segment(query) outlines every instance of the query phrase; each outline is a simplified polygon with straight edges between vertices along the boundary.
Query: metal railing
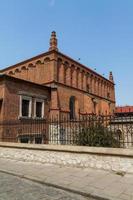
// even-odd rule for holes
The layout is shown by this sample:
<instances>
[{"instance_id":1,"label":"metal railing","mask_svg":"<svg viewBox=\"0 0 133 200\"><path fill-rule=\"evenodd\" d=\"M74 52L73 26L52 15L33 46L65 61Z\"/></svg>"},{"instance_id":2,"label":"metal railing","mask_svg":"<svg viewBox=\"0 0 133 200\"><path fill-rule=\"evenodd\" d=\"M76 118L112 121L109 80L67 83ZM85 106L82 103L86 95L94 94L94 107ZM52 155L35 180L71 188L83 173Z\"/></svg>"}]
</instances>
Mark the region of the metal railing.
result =
<instances>
[{"instance_id":1,"label":"metal railing","mask_svg":"<svg viewBox=\"0 0 133 200\"><path fill-rule=\"evenodd\" d=\"M105 116L99 116L91 114L89 115L81 115L76 119L70 120L69 116L65 117L57 117L45 120L37 119L39 120L33 119L24 119L13 121L4 121L0 122L0 141L13 142L27 143L48 144L81 145L86 146L109 147L129 148L133 146L133 117L123 117L109 116L111 115Z\"/></svg>"}]
</instances>

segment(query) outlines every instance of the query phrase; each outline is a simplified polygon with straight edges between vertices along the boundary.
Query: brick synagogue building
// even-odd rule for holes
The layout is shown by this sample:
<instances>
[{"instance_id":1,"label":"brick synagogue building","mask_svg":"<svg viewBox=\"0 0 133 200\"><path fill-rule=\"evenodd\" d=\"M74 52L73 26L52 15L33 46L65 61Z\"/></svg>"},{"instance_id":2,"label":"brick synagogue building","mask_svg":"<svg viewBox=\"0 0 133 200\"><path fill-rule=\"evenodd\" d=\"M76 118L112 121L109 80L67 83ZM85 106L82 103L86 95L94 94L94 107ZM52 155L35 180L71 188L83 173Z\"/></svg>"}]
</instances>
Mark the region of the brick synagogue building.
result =
<instances>
[{"instance_id":1,"label":"brick synagogue building","mask_svg":"<svg viewBox=\"0 0 133 200\"><path fill-rule=\"evenodd\" d=\"M115 92L113 78L111 71L109 75L109 80L94 71L71 58L70 57L59 52L57 44L56 33L53 31L51 35L50 42L50 46L48 51L42 54L1 70L0 81L0 120L14 120L24 118L45 118L49 116L55 116L61 114L65 114L69 115L71 119L77 117L79 113L82 114L96 113L97 114L113 114L115 107Z\"/></svg>"},{"instance_id":2,"label":"brick synagogue building","mask_svg":"<svg viewBox=\"0 0 133 200\"><path fill-rule=\"evenodd\" d=\"M92 113L97 114L113 114L115 109L115 94L114 83L112 73L111 71L109 75L109 80L94 71L71 58L70 57L59 52L56 37L56 33L53 31L51 35L50 42L50 46L48 51L42 54L29 59L22 62L6 68L0 71L0 122L15 120L20 122L21 124L23 120L46 119L53 117L60 116L67 116L71 120L78 118L79 114L83 116L84 115ZM4 129L0 128L0 138L2 138L4 134ZM6 134L10 136L11 128L6 128ZM14 135L16 131L19 132L20 130L15 127L13 131Z\"/></svg>"}]
</instances>

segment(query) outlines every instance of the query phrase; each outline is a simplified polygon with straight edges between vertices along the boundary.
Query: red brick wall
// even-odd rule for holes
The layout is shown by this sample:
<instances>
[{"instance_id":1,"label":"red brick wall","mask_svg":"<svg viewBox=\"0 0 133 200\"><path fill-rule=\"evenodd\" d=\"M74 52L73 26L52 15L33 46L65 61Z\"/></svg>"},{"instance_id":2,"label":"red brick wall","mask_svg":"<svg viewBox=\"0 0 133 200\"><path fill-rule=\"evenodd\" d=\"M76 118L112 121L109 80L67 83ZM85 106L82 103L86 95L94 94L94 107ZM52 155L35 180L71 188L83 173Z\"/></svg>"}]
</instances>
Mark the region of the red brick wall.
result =
<instances>
[{"instance_id":1,"label":"red brick wall","mask_svg":"<svg viewBox=\"0 0 133 200\"><path fill-rule=\"evenodd\" d=\"M60 109L64 112L69 113L69 101L71 96L74 96L76 99L78 107L76 109L77 115L79 111L79 109L81 114L82 112L82 114L95 112L94 107L94 103L93 101L94 97L82 91L79 91L75 89L73 89L69 87L65 87L60 85L59 87L58 85L58 96ZM103 100L99 98L95 98L96 104L96 113L99 114L99 113L104 114L108 114L113 113L113 110L115 106L115 104L113 103L109 105L109 102L107 100Z\"/></svg>"},{"instance_id":2,"label":"red brick wall","mask_svg":"<svg viewBox=\"0 0 133 200\"><path fill-rule=\"evenodd\" d=\"M8 69L4 71L7 75L14 76L14 77L30 81L36 83L42 84L53 81L54 79L54 64L55 66L54 56L52 55L50 56L42 57L41 59L35 60L32 62L28 62L24 64L16 65L18 66L11 68L13 69Z\"/></svg>"},{"instance_id":3,"label":"red brick wall","mask_svg":"<svg viewBox=\"0 0 133 200\"><path fill-rule=\"evenodd\" d=\"M26 92L30 95L35 94L37 99L38 94L39 95L46 95L50 102L50 92L46 89L42 89L34 85L22 82L11 81L7 80L9 81L6 81L5 86L4 105L4 114L3 116L4 120L17 120L19 116L20 97L20 95L18 93L22 91L25 92ZM45 115L46 116L50 115L49 114L49 106L50 108L49 102L46 102L44 107ZM34 101L34 97L32 103L32 113L33 115L33 110L34 104L33 106Z\"/></svg>"}]
</instances>

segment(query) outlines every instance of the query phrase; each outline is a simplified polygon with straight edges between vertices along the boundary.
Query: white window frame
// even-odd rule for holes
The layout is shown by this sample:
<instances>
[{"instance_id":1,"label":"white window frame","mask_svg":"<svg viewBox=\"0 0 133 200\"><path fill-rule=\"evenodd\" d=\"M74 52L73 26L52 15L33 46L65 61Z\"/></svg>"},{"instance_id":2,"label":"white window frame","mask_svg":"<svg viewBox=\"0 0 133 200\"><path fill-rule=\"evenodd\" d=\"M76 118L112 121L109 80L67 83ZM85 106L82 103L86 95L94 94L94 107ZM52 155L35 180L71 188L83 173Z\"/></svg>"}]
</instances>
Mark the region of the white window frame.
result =
<instances>
[{"instance_id":1,"label":"white window frame","mask_svg":"<svg viewBox=\"0 0 133 200\"><path fill-rule=\"evenodd\" d=\"M24 96L21 95L20 98L19 113L19 117L22 118L31 118L32 112L32 97ZM28 116L22 116L22 100L29 100L29 111Z\"/></svg>"},{"instance_id":2,"label":"white window frame","mask_svg":"<svg viewBox=\"0 0 133 200\"><path fill-rule=\"evenodd\" d=\"M34 101L34 118L40 119L44 118L44 107L45 109L44 104L44 99L37 99L37 97ZM37 102L41 102L42 104L42 108L41 117L37 117L36 114L36 104Z\"/></svg>"}]
</instances>

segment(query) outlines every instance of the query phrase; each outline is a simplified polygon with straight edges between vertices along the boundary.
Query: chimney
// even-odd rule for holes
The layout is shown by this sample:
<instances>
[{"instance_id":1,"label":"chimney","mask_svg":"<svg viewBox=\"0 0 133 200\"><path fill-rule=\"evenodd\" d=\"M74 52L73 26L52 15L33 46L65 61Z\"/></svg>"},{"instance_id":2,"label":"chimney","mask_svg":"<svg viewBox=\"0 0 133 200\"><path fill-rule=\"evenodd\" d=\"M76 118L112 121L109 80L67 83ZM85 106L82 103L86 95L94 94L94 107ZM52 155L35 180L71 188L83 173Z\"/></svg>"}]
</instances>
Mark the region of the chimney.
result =
<instances>
[{"instance_id":1,"label":"chimney","mask_svg":"<svg viewBox=\"0 0 133 200\"><path fill-rule=\"evenodd\" d=\"M54 50L58 51L57 45L58 41L57 43L56 32L54 31L52 31L50 41L50 46L49 51Z\"/></svg>"},{"instance_id":2,"label":"chimney","mask_svg":"<svg viewBox=\"0 0 133 200\"><path fill-rule=\"evenodd\" d=\"M109 74L109 80L112 82L114 82L113 77L113 75L111 71Z\"/></svg>"}]
</instances>

